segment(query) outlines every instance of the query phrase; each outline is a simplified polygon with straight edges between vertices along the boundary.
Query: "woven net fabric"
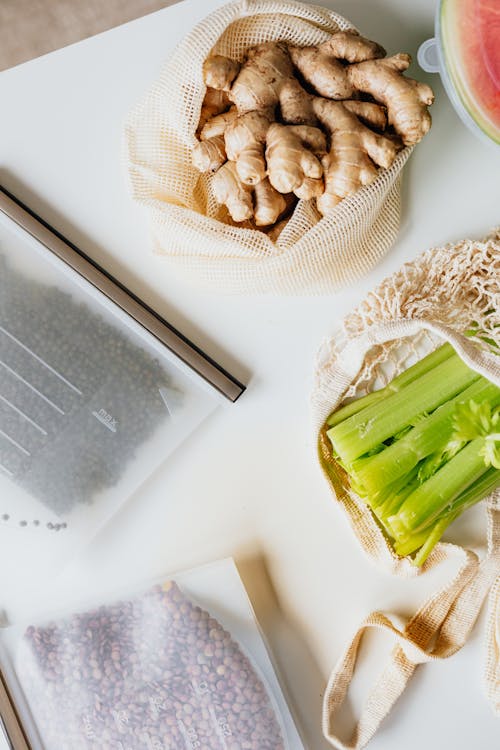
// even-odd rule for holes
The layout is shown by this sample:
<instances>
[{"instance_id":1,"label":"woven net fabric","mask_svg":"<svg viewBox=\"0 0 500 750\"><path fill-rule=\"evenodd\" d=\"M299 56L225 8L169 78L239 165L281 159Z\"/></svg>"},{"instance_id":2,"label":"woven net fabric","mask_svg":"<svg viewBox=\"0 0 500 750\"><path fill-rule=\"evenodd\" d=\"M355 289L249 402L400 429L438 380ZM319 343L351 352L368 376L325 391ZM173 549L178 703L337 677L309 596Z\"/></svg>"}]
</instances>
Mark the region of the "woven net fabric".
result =
<instances>
[{"instance_id":1,"label":"woven net fabric","mask_svg":"<svg viewBox=\"0 0 500 750\"><path fill-rule=\"evenodd\" d=\"M169 259L169 266L193 282L231 293L268 293L283 294L326 293L349 284L367 273L383 256L395 241L399 227L401 171L411 152L410 148L403 149L390 169L381 170L375 181L342 201L330 215L321 218L312 201L299 201L292 216L276 241L259 231L231 225L226 209L217 204L209 175L199 174L190 161L202 103L206 90L202 77L202 64L211 51L241 60L248 47L263 42L281 39L303 46L323 43L335 31L353 28L349 21L330 10L289 0L237 0L215 11L199 24L177 47L148 93L129 115L125 128L125 165L128 172L133 197L147 208L151 222L154 252Z\"/></svg>"},{"instance_id":2,"label":"woven net fabric","mask_svg":"<svg viewBox=\"0 0 500 750\"><path fill-rule=\"evenodd\" d=\"M438 543L421 570L416 569L407 558L398 558L366 505L350 487L345 474L334 461L324 426L328 415L348 398L364 394L382 386L444 341L449 341L467 364L500 386L500 357L491 350L500 346L500 234L498 230L483 241L468 240L427 251L383 281L343 322L336 334L323 345L319 353L312 397L315 439L319 438L320 461L333 494L346 516L363 550L373 563L398 576L414 576L450 559L458 561L458 570L452 580L426 603L402 629L381 613L375 612L367 617L332 672L325 695L323 722L324 733L331 745L342 750L359 750L367 744L404 689L418 664L451 656L465 644L486 596L490 599L487 635L487 656L484 675L488 696L495 711L500 711L500 489L483 502L487 518L487 542L481 559L476 553L451 543ZM385 629L396 641L388 664L371 693L350 740L340 740L337 734L336 715L345 698L355 667L359 645L365 632L371 628ZM472 330L477 334L472 337L463 334Z\"/></svg>"},{"instance_id":3,"label":"woven net fabric","mask_svg":"<svg viewBox=\"0 0 500 750\"><path fill-rule=\"evenodd\" d=\"M330 372L347 342L361 335L373 326L396 320L428 320L459 332L474 328L481 330L485 338L500 348L500 228L482 241L466 240L427 250L414 261L407 263L370 292L357 308L343 320L340 328L330 340L323 345L318 360L316 393L321 392L321 381L323 377L328 381ZM437 347L443 341L425 327L412 336L402 339L393 338L373 346L366 351L361 369L344 394L343 399L358 396L385 385L398 374ZM477 346L484 349L487 345L476 337Z\"/></svg>"}]
</instances>

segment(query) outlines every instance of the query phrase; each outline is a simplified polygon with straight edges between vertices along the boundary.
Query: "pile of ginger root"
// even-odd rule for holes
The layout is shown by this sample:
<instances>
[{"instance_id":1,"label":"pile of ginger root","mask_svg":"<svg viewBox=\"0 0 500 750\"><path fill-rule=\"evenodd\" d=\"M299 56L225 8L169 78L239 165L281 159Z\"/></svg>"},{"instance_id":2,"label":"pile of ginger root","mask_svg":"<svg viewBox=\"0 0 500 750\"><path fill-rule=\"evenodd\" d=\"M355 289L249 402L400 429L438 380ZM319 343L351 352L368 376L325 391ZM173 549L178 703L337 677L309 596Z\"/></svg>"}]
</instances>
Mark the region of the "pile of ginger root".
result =
<instances>
[{"instance_id":1,"label":"pile of ginger root","mask_svg":"<svg viewBox=\"0 0 500 750\"><path fill-rule=\"evenodd\" d=\"M401 148L417 144L430 128L431 118L427 108L435 98L429 86L402 75L412 60L404 52L388 57L381 46L352 31L339 31L319 46L300 47L281 41L263 43L248 49L242 63L213 53L204 62L203 75L207 88L197 132L198 142L192 152L193 165L202 173L211 173L212 188L219 204L226 206L229 221L239 226L258 228L277 238L298 200L314 200L321 215L329 214L340 201L376 179L380 168L389 169Z\"/></svg>"}]
</instances>

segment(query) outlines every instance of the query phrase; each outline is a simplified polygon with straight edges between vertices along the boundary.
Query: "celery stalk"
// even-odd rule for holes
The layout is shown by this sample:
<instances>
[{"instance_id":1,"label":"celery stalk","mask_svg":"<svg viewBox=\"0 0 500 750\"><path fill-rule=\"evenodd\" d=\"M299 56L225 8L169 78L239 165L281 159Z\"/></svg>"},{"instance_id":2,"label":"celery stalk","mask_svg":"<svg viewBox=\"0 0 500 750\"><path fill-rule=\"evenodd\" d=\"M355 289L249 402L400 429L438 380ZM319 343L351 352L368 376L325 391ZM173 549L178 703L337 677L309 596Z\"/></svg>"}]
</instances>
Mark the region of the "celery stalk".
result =
<instances>
[{"instance_id":1,"label":"celery stalk","mask_svg":"<svg viewBox=\"0 0 500 750\"><path fill-rule=\"evenodd\" d=\"M451 504L435 521L431 529L425 529L409 536L405 541L395 542L394 551L403 558L420 548L419 552L413 561L415 565L422 565L449 525L465 511L489 495L500 486L500 470L491 468L472 485L458 496Z\"/></svg>"},{"instance_id":2,"label":"celery stalk","mask_svg":"<svg viewBox=\"0 0 500 750\"><path fill-rule=\"evenodd\" d=\"M438 518L431 530L427 529L417 533L409 535L409 536L403 539L394 541L393 547L395 552L401 557L405 557L412 554L424 545L437 524L442 518Z\"/></svg>"},{"instance_id":3,"label":"celery stalk","mask_svg":"<svg viewBox=\"0 0 500 750\"><path fill-rule=\"evenodd\" d=\"M411 494L418 488L419 482L416 476L408 480L408 483L396 491L387 495L383 503L375 508L373 510L390 535L392 535L387 519L397 513L405 500Z\"/></svg>"},{"instance_id":4,"label":"celery stalk","mask_svg":"<svg viewBox=\"0 0 500 750\"><path fill-rule=\"evenodd\" d=\"M452 435L453 429L453 416L457 403L466 402L472 399L479 401L487 400L494 406L500 404L500 388L481 377L468 388L438 408L429 416L423 419L406 435L375 455L362 460L362 464L356 470L356 475L359 482L365 486L368 492L374 492L380 487L393 482L413 469L419 461L432 454L444 450Z\"/></svg>"},{"instance_id":5,"label":"celery stalk","mask_svg":"<svg viewBox=\"0 0 500 750\"><path fill-rule=\"evenodd\" d=\"M395 552L401 556L414 555L413 564L422 565L448 526L466 509L484 498L500 485L500 388L467 367L450 346L446 344L396 378L383 389L351 403L329 416L326 425L334 456L350 478L351 487L366 502L391 541Z\"/></svg>"},{"instance_id":6,"label":"celery stalk","mask_svg":"<svg viewBox=\"0 0 500 750\"><path fill-rule=\"evenodd\" d=\"M444 518L437 520L435 524L432 528L427 538L418 551L412 563L417 567L422 566L432 550L439 541L448 526L457 516L461 512L457 512L456 514L452 515L448 518Z\"/></svg>"},{"instance_id":7,"label":"celery stalk","mask_svg":"<svg viewBox=\"0 0 500 750\"><path fill-rule=\"evenodd\" d=\"M425 561L435 545L440 539L447 527L462 513L485 498L500 486L500 471L491 468L467 490L459 496L445 513L437 519L435 524L425 542L423 543L413 561L414 565L421 566ZM418 548L414 547L415 548L409 552L403 554L409 554Z\"/></svg>"},{"instance_id":8,"label":"celery stalk","mask_svg":"<svg viewBox=\"0 0 500 750\"><path fill-rule=\"evenodd\" d=\"M445 515L451 515L463 512L490 494L500 486L500 470L490 467L482 476L452 502L449 508L445 510L441 518Z\"/></svg>"},{"instance_id":9,"label":"celery stalk","mask_svg":"<svg viewBox=\"0 0 500 750\"><path fill-rule=\"evenodd\" d=\"M446 343L428 355L424 357L392 380L383 388L353 401L337 410L328 417L327 425L332 427L369 406L384 400L389 394L397 392L456 353L450 344Z\"/></svg>"},{"instance_id":10,"label":"celery stalk","mask_svg":"<svg viewBox=\"0 0 500 750\"><path fill-rule=\"evenodd\" d=\"M457 355L452 355L443 362L410 383L400 391L388 395L382 403L375 403L328 430L327 434L335 451L345 463L349 463L377 447L384 441L400 432L424 413L432 411L442 404L462 391L480 377L477 373L468 368Z\"/></svg>"},{"instance_id":11,"label":"celery stalk","mask_svg":"<svg viewBox=\"0 0 500 750\"><path fill-rule=\"evenodd\" d=\"M358 488L358 494L364 498L369 506L374 510L378 508L383 509L388 503L392 503L395 497L404 495L405 498L409 493L408 487L417 479L417 470L413 470L403 477L400 477L388 485L382 486L380 490L374 493L370 493L364 492L360 493Z\"/></svg>"},{"instance_id":12,"label":"celery stalk","mask_svg":"<svg viewBox=\"0 0 500 750\"><path fill-rule=\"evenodd\" d=\"M404 502L397 514L397 519L393 516L388 520L394 530L400 534L405 532L417 532L430 525L435 518L465 490L469 487L488 470L481 452L485 442L484 437L479 437L469 443L438 471L416 489Z\"/></svg>"}]
</instances>

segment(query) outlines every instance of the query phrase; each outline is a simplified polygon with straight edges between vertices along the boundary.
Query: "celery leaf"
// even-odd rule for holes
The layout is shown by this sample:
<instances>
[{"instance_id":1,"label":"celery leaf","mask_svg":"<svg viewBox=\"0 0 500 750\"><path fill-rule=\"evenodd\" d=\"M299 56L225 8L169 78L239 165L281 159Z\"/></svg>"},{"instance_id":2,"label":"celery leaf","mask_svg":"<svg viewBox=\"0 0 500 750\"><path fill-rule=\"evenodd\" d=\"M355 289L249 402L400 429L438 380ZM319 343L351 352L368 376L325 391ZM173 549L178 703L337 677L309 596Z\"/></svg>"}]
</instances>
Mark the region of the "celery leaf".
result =
<instances>
[{"instance_id":1,"label":"celery leaf","mask_svg":"<svg viewBox=\"0 0 500 750\"><path fill-rule=\"evenodd\" d=\"M486 465L500 469L500 434L498 430L500 426L500 407L493 409L488 401L480 403L470 400L469 402L457 404L453 420L454 430L452 440L468 442L483 436L485 440L480 454L484 459Z\"/></svg>"}]
</instances>

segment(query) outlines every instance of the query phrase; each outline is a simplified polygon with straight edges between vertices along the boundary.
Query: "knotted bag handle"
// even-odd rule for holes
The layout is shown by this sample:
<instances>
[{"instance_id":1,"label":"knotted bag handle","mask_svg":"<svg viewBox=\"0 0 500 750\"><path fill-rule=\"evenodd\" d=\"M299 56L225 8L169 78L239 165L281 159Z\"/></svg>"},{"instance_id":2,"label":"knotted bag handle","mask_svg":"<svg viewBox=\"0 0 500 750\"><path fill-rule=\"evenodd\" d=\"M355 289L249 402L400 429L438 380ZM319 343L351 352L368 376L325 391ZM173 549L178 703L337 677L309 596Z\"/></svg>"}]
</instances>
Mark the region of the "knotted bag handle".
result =
<instances>
[{"instance_id":1,"label":"knotted bag handle","mask_svg":"<svg viewBox=\"0 0 500 750\"><path fill-rule=\"evenodd\" d=\"M486 692L489 699L496 714L500 717L500 575L491 590L489 598L487 632L486 636L487 648L486 647L487 655L485 667L485 680Z\"/></svg>"},{"instance_id":2,"label":"knotted bag handle","mask_svg":"<svg viewBox=\"0 0 500 750\"><path fill-rule=\"evenodd\" d=\"M450 555L460 554L461 562L458 572L447 586L428 600L402 630L397 628L387 616L379 612L374 612L362 623L348 647L330 675L323 703L323 734L331 745L339 750L360 750L365 747L404 690L417 665L425 662L447 658L463 647L477 618L484 600L496 580L495 589L500 586L500 510L488 507L488 554L480 564L474 553L452 545L447 545ZM344 701L355 670L358 650L364 634L368 628L378 628L390 633L396 641L388 663L372 688L350 740L344 742L336 735L335 718Z\"/></svg>"},{"instance_id":3,"label":"knotted bag handle","mask_svg":"<svg viewBox=\"0 0 500 750\"><path fill-rule=\"evenodd\" d=\"M500 509L497 505L500 494L498 491L487 503L487 553L481 563L475 553L452 544L440 543L441 559L458 557L460 561L459 569L450 583L427 601L403 629L399 629L389 617L379 612L374 612L363 621L346 650L331 673L324 698L323 711L323 734L330 744L339 750L360 750L367 744L404 690L417 665L425 662L447 658L457 652L465 643L476 620L488 592L492 590L492 607L496 600L493 596L500 588ZM342 399L342 395L360 371L367 352L371 346L417 334L423 328L450 342L465 363L500 387L500 362L498 357L476 347L469 338L444 325L435 322L416 320L398 320L372 326L345 346L338 358L343 362L330 369L327 376L339 394L338 404ZM336 735L335 719L346 697L356 666L358 650L364 634L370 628L376 628L390 633L396 642L389 661L372 688L350 739L346 742ZM491 674L497 664L489 657L487 684L490 699L495 692ZM490 618L490 631L494 620L494 613Z\"/></svg>"}]
</instances>

